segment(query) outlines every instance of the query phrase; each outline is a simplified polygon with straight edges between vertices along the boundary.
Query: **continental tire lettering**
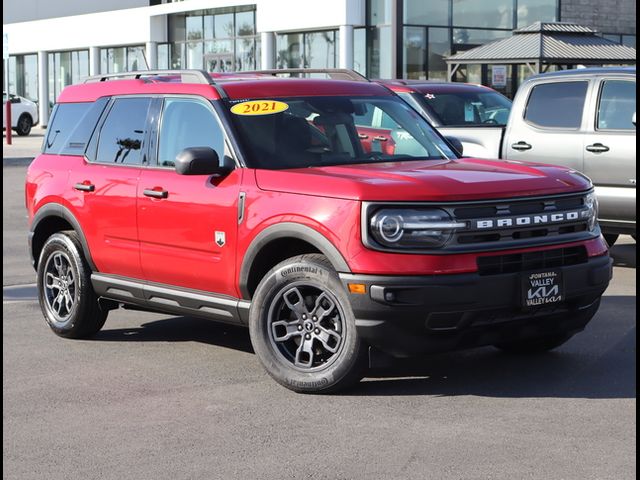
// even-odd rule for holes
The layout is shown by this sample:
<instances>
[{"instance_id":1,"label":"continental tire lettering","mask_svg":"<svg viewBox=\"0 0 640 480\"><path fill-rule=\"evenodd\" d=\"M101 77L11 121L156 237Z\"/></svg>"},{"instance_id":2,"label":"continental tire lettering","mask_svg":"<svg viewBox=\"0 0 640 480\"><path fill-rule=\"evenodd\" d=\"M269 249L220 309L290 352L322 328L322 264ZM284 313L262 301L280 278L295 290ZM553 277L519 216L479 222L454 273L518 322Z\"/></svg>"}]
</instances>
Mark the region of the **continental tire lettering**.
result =
<instances>
[{"instance_id":1,"label":"continental tire lettering","mask_svg":"<svg viewBox=\"0 0 640 480\"><path fill-rule=\"evenodd\" d=\"M323 387L329 384L329 380L325 378L320 379L315 381L300 381L293 379L286 378L284 381L289 385L296 388L318 388Z\"/></svg>"},{"instance_id":2,"label":"continental tire lettering","mask_svg":"<svg viewBox=\"0 0 640 480\"><path fill-rule=\"evenodd\" d=\"M300 273L304 273L316 275L319 275L323 272L317 267L309 265L303 265L299 266L295 266L289 267L283 269L278 272L283 279L293 274Z\"/></svg>"}]
</instances>

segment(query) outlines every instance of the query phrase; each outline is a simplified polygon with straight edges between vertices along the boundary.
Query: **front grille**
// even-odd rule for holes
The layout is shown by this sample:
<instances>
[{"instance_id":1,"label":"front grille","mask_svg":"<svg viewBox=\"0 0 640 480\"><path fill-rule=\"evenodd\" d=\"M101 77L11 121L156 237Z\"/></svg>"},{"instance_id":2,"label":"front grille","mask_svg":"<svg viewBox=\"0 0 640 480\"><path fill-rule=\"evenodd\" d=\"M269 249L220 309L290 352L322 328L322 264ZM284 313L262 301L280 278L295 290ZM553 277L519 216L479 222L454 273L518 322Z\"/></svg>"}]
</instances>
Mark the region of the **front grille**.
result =
<instances>
[{"instance_id":1,"label":"front grille","mask_svg":"<svg viewBox=\"0 0 640 480\"><path fill-rule=\"evenodd\" d=\"M484 276L536 270L548 268L556 268L586 263L588 259L587 251L584 246L570 247L516 254L489 256L479 257L477 261L478 269L479 274Z\"/></svg>"},{"instance_id":2,"label":"front grille","mask_svg":"<svg viewBox=\"0 0 640 480\"><path fill-rule=\"evenodd\" d=\"M528 243L539 245L547 243L576 241L588 232L588 210L585 200L585 193L563 197L547 197L506 201L495 201L491 203L456 206L448 210L456 221L467 222L469 228L457 230L450 247L463 249L468 248L476 249L514 247ZM562 218L557 221L550 221L555 216Z\"/></svg>"}]
</instances>

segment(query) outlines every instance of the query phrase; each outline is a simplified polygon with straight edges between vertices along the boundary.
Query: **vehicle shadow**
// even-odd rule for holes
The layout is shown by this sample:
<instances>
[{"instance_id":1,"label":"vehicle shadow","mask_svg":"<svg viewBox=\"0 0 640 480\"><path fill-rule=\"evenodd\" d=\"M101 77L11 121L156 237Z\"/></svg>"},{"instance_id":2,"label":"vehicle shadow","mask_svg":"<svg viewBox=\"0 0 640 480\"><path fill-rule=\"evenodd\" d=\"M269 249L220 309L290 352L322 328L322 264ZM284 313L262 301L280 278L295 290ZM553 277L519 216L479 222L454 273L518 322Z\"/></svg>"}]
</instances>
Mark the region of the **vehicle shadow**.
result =
<instances>
[{"instance_id":1,"label":"vehicle shadow","mask_svg":"<svg viewBox=\"0 0 640 480\"><path fill-rule=\"evenodd\" d=\"M145 323L137 327L118 329L103 329L90 339L94 341L129 342L196 342L228 348L248 353L253 353L247 329L198 318L181 316L161 319Z\"/></svg>"},{"instance_id":2,"label":"vehicle shadow","mask_svg":"<svg viewBox=\"0 0 640 480\"><path fill-rule=\"evenodd\" d=\"M487 348L408 359L393 359L389 367L371 370L365 380L341 395L358 396L460 396L467 395L502 398L541 398L545 397L606 399L611 398L636 398L635 371L636 339L635 296L606 296L603 300L600 310L586 330L555 351L543 354L525 356L509 355L492 348ZM247 329L190 317L171 317L145 323L138 327L104 330L95 335L94 341L117 342L199 342L249 353L253 353Z\"/></svg>"},{"instance_id":3,"label":"vehicle shadow","mask_svg":"<svg viewBox=\"0 0 640 480\"><path fill-rule=\"evenodd\" d=\"M427 395L450 396L470 395L505 398L535 398L546 397L603 399L636 397L636 333L635 306L636 300L634 296L608 296L603 298L602 306L585 331L578 334L563 346L551 352L532 355L520 355L507 354L491 348L435 355L418 359L396 359L390 367L375 371L368 380L363 381L347 394L368 396Z\"/></svg>"},{"instance_id":4,"label":"vehicle shadow","mask_svg":"<svg viewBox=\"0 0 640 480\"><path fill-rule=\"evenodd\" d=\"M631 268L636 268L636 244L634 241L633 243L615 244L610 250L610 254L614 262L614 266L618 267Z\"/></svg>"}]
</instances>

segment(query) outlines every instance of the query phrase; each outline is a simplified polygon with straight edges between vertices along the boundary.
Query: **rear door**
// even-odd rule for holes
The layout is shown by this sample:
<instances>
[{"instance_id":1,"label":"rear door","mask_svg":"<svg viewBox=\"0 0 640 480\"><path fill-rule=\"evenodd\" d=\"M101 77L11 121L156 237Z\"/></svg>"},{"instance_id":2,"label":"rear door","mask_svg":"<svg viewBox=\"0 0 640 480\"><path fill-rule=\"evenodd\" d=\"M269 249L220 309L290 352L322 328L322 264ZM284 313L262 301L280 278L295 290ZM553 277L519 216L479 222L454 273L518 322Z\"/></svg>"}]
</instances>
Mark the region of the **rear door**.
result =
<instances>
[{"instance_id":1,"label":"rear door","mask_svg":"<svg viewBox=\"0 0 640 480\"><path fill-rule=\"evenodd\" d=\"M583 126L586 122L585 109L587 95L591 86L588 79L563 79L551 78L544 81L523 85L524 91L519 93L512 110L502 150L503 157L510 160L519 160L562 165L583 172Z\"/></svg>"},{"instance_id":2,"label":"rear door","mask_svg":"<svg viewBox=\"0 0 640 480\"><path fill-rule=\"evenodd\" d=\"M99 271L135 278L142 278L140 264L136 217L136 192L142 165L146 160L145 152L147 137L147 120L151 98L132 96L112 99L89 144L85 161L69 171L69 200L74 206L81 223L95 263Z\"/></svg>"},{"instance_id":3,"label":"rear door","mask_svg":"<svg viewBox=\"0 0 640 480\"><path fill-rule=\"evenodd\" d=\"M584 171L591 178L595 185L600 204L600 220L605 226L609 222L635 223L636 207L636 127L633 120L636 110L636 80L628 77L598 78L589 112L589 122L583 139Z\"/></svg>"},{"instance_id":4,"label":"rear door","mask_svg":"<svg viewBox=\"0 0 640 480\"><path fill-rule=\"evenodd\" d=\"M154 156L153 165L142 171L138 189L138 221L142 268L146 280L167 285L237 296L235 285L235 261L238 221L238 203L243 169L238 168L224 178L216 178L209 175L181 175L175 172L174 161L178 153L189 147L212 147L221 157L231 155L222 126L210 102L200 97L167 97L162 100L162 112L154 139L158 145L150 145Z\"/></svg>"}]
</instances>

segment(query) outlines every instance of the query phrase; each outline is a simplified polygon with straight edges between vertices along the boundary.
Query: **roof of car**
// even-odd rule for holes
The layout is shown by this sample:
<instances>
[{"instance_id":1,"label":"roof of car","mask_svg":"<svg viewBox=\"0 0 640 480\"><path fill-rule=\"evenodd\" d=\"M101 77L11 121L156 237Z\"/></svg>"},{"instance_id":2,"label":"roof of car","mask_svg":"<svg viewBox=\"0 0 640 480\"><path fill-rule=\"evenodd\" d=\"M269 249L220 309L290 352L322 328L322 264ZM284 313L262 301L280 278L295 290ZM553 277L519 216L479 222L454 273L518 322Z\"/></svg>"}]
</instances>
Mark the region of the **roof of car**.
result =
<instances>
[{"instance_id":1,"label":"roof of car","mask_svg":"<svg viewBox=\"0 0 640 480\"><path fill-rule=\"evenodd\" d=\"M284 78L252 72L248 74L210 75L205 72L193 71L169 71L161 75L150 72L132 72L124 74L91 77L84 83L66 87L58 98L58 103L68 103L94 101L102 96L157 94L196 94L212 100L226 98L231 100L278 97L343 95L360 96L382 96L391 95L389 90L375 83L361 80L344 80L309 78Z\"/></svg>"},{"instance_id":2,"label":"roof of car","mask_svg":"<svg viewBox=\"0 0 640 480\"><path fill-rule=\"evenodd\" d=\"M619 74L636 75L636 67L594 67L592 68L587 68L564 70L540 74L529 78L529 80L540 78L560 77L569 76L600 76L610 74Z\"/></svg>"},{"instance_id":3,"label":"roof of car","mask_svg":"<svg viewBox=\"0 0 640 480\"><path fill-rule=\"evenodd\" d=\"M378 80L376 81L398 93L410 93L414 92L426 94L427 93L450 93L470 91L489 90L494 91L488 87L482 85L466 83L440 81L420 80Z\"/></svg>"}]
</instances>

